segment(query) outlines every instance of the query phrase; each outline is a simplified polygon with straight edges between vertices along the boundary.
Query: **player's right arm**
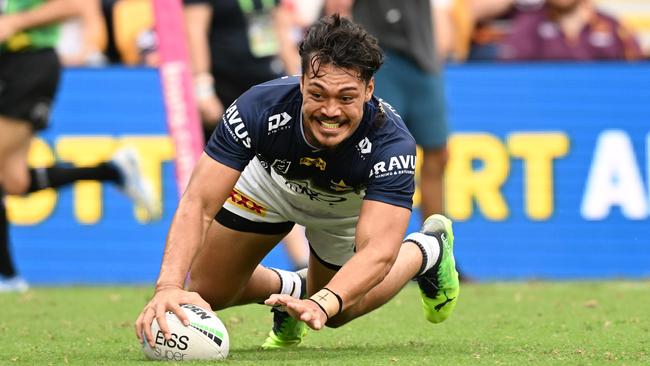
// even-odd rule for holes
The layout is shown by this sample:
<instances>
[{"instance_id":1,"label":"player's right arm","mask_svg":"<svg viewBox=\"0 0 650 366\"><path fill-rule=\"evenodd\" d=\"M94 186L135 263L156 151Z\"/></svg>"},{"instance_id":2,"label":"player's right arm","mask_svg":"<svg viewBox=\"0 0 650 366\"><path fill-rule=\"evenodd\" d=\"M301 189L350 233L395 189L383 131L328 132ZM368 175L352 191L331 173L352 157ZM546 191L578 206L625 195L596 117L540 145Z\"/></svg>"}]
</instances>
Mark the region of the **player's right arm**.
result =
<instances>
[{"instance_id":1,"label":"player's right arm","mask_svg":"<svg viewBox=\"0 0 650 366\"><path fill-rule=\"evenodd\" d=\"M209 309L210 305L197 294L188 292L182 289L193 258L203 244L209 226L230 193L240 175L240 171L227 166L215 160L204 153L199 160L194 170L174 216L169 232L154 296L146 306L135 322L136 334L141 343L145 340L153 347L153 337L151 333L151 323L155 317L166 339L171 339L171 334L164 315L167 310L173 311L176 315L185 325L189 324L186 316L179 306L184 303L191 303Z\"/></svg>"},{"instance_id":2,"label":"player's right arm","mask_svg":"<svg viewBox=\"0 0 650 366\"><path fill-rule=\"evenodd\" d=\"M142 343L145 339L154 347L151 331L151 322L156 319L166 339L170 339L171 335L165 319L165 311L172 311L185 325L189 323L179 304L189 303L210 309L210 305L197 294L184 291L183 286L192 261L204 242L208 228L217 213L229 196L241 173L256 153L256 142L259 136L264 134L267 119L259 110L257 102L259 90L251 90L241 95L235 103L229 107L223 122L219 124L208 142L202 155L194 168L187 187L181 198L170 227L155 293L153 297L141 313L135 323L136 335Z\"/></svg>"}]
</instances>

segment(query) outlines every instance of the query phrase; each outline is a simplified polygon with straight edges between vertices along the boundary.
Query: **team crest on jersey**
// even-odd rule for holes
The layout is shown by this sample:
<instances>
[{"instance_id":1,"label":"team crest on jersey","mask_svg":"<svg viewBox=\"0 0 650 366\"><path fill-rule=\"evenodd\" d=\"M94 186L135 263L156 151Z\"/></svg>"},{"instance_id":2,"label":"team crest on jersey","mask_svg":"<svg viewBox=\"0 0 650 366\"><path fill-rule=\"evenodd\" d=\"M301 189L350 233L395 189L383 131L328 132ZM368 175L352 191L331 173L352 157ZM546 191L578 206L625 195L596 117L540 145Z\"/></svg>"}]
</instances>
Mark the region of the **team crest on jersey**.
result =
<instances>
[{"instance_id":1,"label":"team crest on jersey","mask_svg":"<svg viewBox=\"0 0 650 366\"><path fill-rule=\"evenodd\" d=\"M288 128L287 124L292 118L287 112L281 112L283 113L272 115L268 120L268 133L269 135L284 129Z\"/></svg>"},{"instance_id":2,"label":"team crest on jersey","mask_svg":"<svg viewBox=\"0 0 650 366\"><path fill-rule=\"evenodd\" d=\"M274 170L280 174L286 174L288 171L291 164L291 161L287 160L283 160L277 159L271 164L271 166Z\"/></svg>"},{"instance_id":3,"label":"team crest on jersey","mask_svg":"<svg viewBox=\"0 0 650 366\"><path fill-rule=\"evenodd\" d=\"M415 174L415 170L416 160L415 155L400 155L391 157L388 161L382 161L375 164L370 171L369 177L381 178L383 177L404 174Z\"/></svg>"},{"instance_id":4,"label":"team crest on jersey","mask_svg":"<svg viewBox=\"0 0 650 366\"><path fill-rule=\"evenodd\" d=\"M239 191L233 188L230 194L229 199L231 202L241 208L260 216L266 216L267 209L259 203L250 198Z\"/></svg>"},{"instance_id":5,"label":"team crest on jersey","mask_svg":"<svg viewBox=\"0 0 650 366\"><path fill-rule=\"evenodd\" d=\"M300 165L311 166L313 166L323 171L326 169L326 162L321 158L316 158L304 157L300 159Z\"/></svg>"},{"instance_id":6,"label":"team crest on jersey","mask_svg":"<svg viewBox=\"0 0 650 366\"><path fill-rule=\"evenodd\" d=\"M341 179L338 183L333 180L330 181L330 189L337 192L346 192L353 191L354 187L346 185L346 183Z\"/></svg>"}]
</instances>

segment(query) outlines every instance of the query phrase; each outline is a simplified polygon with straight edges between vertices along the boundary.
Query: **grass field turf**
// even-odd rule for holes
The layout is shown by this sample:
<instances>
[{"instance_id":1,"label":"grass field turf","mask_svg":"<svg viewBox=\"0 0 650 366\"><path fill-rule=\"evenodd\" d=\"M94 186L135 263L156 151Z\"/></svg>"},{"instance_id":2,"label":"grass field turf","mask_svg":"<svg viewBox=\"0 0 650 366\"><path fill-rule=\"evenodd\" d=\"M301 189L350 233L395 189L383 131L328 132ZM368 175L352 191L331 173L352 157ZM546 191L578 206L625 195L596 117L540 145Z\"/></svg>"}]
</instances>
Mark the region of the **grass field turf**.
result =
<instances>
[{"instance_id":1,"label":"grass field turf","mask_svg":"<svg viewBox=\"0 0 650 366\"><path fill-rule=\"evenodd\" d=\"M416 285L409 285L386 306L341 328L309 333L299 348L281 351L264 351L259 348L271 324L270 314L264 306L252 305L230 309L218 313L228 327L231 339L231 351L226 364L241 365L565 365L650 365L650 281L638 282L504 283L463 285L458 307L450 319L439 325L428 324L422 316ZM121 287L74 287L70 288L37 288L25 294L0 294L0 365L124 365L153 364L145 359L135 338L132 323L151 293L151 288ZM183 364L207 364L199 362Z\"/></svg>"}]
</instances>

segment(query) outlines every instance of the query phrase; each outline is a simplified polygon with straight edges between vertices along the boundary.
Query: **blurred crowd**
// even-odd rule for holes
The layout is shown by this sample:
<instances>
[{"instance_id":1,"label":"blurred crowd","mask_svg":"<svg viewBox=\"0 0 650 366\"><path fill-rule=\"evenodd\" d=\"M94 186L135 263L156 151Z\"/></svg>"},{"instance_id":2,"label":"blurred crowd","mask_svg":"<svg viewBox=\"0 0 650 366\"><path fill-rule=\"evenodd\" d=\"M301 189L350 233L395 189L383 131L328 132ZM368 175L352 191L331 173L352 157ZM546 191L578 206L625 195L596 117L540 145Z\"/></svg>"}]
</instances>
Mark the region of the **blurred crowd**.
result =
<instances>
[{"instance_id":1,"label":"blurred crowd","mask_svg":"<svg viewBox=\"0 0 650 366\"><path fill-rule=\"evenodd\" d=\"M484 61L579 60L636 60L650 57L650 3L626 0L431 0L435 14L435 29L437 48L442 59L451 62ZM82 7L81 16L64 23L58 49L64 64L68 66L118 64L156 66L158 62L152 0L84 0L77 3ZM344 14L352 0L280 0L275 12L280 12L291 29L293 41L298 41L302 31L320 15L336 12ZM295 69L295 65L289 65L287 69Z\"/></svg>"}]
</instances>

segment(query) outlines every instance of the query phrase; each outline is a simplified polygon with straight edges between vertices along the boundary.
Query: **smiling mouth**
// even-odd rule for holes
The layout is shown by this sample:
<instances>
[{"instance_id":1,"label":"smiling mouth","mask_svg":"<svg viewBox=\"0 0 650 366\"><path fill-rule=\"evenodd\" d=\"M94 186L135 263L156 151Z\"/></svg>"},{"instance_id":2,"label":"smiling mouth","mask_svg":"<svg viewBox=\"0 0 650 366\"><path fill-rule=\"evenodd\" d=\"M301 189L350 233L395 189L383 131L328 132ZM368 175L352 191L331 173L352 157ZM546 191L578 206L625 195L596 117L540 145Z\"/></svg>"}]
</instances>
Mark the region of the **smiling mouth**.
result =
<instances>
[{"instance_id":1,"label":"smiling mouth","mask_svg":"<svg viewBox=\"0 0 650 366\"><path fill-rule=\"evenodd\" d=\"M333 130L338 129L341 125L345 123L345 121L340 119L331 119L319 117L315 117L314 120L319 123L319 125L323 127L325 129L329 129Z\"/></svg>"},{"instance_id":2,"label":"smiling mouth","mask_svg":"<svg viewBox=\"0 0 650 366\"><path fill-rule=\"evenodd\" d=\"M322 126L327 129L336 129L342 125L338 122L332 122L320 121L321 126Z\"/></svg>"}]
</instances>

